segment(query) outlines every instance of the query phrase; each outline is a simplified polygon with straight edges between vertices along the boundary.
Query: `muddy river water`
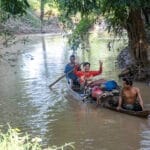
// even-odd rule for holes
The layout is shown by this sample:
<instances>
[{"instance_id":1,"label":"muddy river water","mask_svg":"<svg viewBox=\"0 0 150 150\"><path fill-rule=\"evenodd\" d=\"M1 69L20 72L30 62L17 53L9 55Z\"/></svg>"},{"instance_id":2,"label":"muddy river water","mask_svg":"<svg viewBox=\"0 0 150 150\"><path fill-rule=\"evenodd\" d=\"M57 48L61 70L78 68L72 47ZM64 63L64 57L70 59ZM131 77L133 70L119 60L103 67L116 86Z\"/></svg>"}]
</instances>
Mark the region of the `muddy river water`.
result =
<instances>
[{"instance_id":1,"label":"muddy river water","mask_svg":"<svg viewBox=\"0 0 150 150\"><path fill-rule=\"evenodd\" d=\"M34 41L27 44L22 47L24 53L18 55L16 63L13 67L8 63L4 61L1 61L0 68L0 124L5 126L9 122L11 126L20 128L23 132L27 132L34 136L42 137L44 146L50 145L55 145L59 146L73 141L77 150L150 150L150 119L143 119L118 113L102 108L97 107L93 104L89 104L77 101L69 97L64 79L59 82L50 90L47 86L63 74L64 66L68 62L68 58L71 53L66 46L66 40L60 36L39 36L35 38L35 35L29 37ZM104 67L102 78L115 79L121 86L121 83L117 76L119 72L116 64L117 48L123 45L123 43L117 41L111 51L108 50L107 44L110 39L105 39L97 38L97 40L91 39L91 47L92 51L90 53L82 52L82 57L80 57L80 61L87 61L91 62L91 69L98 69L98 61L99 59L103 61ZM150 108L150 103L149 99L150 95L150 87L145 83L135 83L141 90L145 108Z\"/></svg>"}]
</instances>

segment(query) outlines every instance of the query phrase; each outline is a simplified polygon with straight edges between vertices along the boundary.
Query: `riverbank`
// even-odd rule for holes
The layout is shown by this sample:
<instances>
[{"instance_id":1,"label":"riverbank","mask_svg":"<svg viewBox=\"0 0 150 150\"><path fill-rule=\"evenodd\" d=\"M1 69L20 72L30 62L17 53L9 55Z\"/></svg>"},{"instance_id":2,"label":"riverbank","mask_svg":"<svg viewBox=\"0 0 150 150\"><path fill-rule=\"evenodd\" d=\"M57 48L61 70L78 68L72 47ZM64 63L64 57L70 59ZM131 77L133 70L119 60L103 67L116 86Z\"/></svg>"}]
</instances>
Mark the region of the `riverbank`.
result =
<instances>
[{"instance_id":1,"label":"riverbank","mask_svg":"<svg viewBox=\"0 0 150 150\"><path fill-rule=\"evenodd\" d=\"M27 17L28 16L21 16L23 17L16 18L12 18L12 17L7 20L6 22L2 23L1 24L1 29L5 31L6 30L7 32L7 30L13 33L14 34L33 34L42 33L40 32L45 33L53 33L58 34L56 33L61 33L62 31L59 20L58 21L58 17L54 17L48 20L44 21L42 25L42 30L41 27L41 22L39 18L37 18L33 17L32 19Z\"/></svg>"},{"instance_id":2,"label":"riverbank","mask_svg":"<svg viewBox=\"0 0 150 150\"><path fill-rule=\"evenodd\" d=\"M16 63L18 55L22 54L24 45L29 45L27 44L31 42L34 43L34 42L32 39L33 35L35 40L39 36L43 36L42 34L44 34L44 36L49 35L54 36L58 35L62 35L62 29L61 29L59 21L57 17L52 17L48 20L43 23L42 32L41 29L41 23L39 18L34 14L29 14L31 15L27 15L20 17L15 17L17 18L11 17L4 22L0 24L0 58L1 64L4 63L12 67L16 66Z\"/></svg>"},{"instance_id":3,"label":"riverbank","mask_svg":"<svg viewBox=\"0 0 150 150\"><path fill-rule=\"evenodd\" d=\"M129 53L129 48L127 47L123 49L119 54L117 58L118 65L121 70L122 68L122 71L120 75L118 76L122 77L126 77L130 78L134 81L142 81L146 82L150 87L150 70L149 66L145 67L142 66L142 64L136 64L132 57L131 56L130 51ZM150 53L149 51L148 56L149 62L150 60ZM128 73L125 73L126 72Z\"/></svg>"}]
</instances>

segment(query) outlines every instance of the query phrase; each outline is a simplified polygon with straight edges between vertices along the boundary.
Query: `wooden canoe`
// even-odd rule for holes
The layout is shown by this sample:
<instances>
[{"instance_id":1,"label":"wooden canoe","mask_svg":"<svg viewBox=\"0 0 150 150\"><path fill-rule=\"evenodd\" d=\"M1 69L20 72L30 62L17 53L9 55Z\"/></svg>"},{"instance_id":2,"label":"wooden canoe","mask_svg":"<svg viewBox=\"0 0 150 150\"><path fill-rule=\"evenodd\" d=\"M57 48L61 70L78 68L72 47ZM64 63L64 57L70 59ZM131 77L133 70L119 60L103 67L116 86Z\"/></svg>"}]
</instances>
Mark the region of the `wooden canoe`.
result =
<instances>
[{"instance_id":1,"label":"wooden canoe","mask_svg":"<svg viewBox=\"0 0 150 150\"><path fill-rule=\"evenodd\" d=\"M142 111L135 111L127 110L122 108L118 110L117 111L116 107L113 107L111 106L107 103L106 103L102 106L105 108L107 108L114 111L127 114L130 115L136 116L139 117L147 118L149 116L150 112L150 111L146 110Z\"/></svg>"},{"instance_id":2,"label":"wooden canoe","mask_svg":"<svg viewBox=\"0 0 150 150\"><path fill-rule=\"evenodd\" d=\"M135 111L127 110L122 108L118 110L117 111L116 107L112 107L108 102L109 101L104 101L106 102L102 104L102 108L103 106L104 108L112 110L117 112L124 113L130 115L136 116L137 117L148 118L149 114L150 116L150 112L149 110L139 111ZM83 94L81 94L75 91L71 88L69 84L67 84L68 92L73 98L79 101L82 101L84 98ZM92 100L91 96L90 99Z\"/></svg>"}]
</instances>

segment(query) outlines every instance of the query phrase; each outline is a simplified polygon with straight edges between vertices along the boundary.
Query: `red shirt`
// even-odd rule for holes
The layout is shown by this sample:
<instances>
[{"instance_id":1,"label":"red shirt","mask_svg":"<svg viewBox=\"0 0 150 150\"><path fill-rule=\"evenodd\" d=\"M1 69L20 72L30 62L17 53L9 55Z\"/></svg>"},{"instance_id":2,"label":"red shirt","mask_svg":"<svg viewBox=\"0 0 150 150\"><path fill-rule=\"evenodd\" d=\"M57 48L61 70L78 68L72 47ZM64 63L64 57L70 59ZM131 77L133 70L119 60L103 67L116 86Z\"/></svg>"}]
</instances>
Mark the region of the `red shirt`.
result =
<instances>
[{"instance_id":1,"label":"red shirt","mask_svg":"<svg viewBox=\"0 0 150 150\"><path fill-rule=\"evenodd\" d=\"M79 77L80 79L80 83L84 82L85 80L91 77L92 77L96 76L102 73L102 66L99 71L87 71L89 72L82 71L78 71L77 72L76 67L74 71L75 75Z\"/></svg>"}]
</instances>

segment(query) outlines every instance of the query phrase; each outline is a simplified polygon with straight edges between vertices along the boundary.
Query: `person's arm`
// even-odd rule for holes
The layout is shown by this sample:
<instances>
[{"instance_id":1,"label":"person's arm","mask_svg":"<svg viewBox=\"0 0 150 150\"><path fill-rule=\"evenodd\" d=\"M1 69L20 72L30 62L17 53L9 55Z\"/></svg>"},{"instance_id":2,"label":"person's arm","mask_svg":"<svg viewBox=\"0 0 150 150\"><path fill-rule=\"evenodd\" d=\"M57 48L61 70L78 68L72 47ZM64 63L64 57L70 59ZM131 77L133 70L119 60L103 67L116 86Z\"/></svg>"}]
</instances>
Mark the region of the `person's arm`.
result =
<instances>
[{"instance_id":1,"label":"person's arm","mask_svg":"<svg viewBox=\"0 0 150 150\"><path fill-rule=\"evenodd\" d=\"M97 71L91 71L89 72L93 75L91 76L95 76L98 75L102 73L102 67L103 63L99 60L99 70Z\"/></svg>"},{"instance_id":2,"label":"person's arm","mask_svg":"<svg viewBox=\"0 0 150 150\"><path fill-rule=\"evenodd\" d=\"M119 96L119 100L117 108L118 111L121 107L122 105L122 96Z\"/></svg>"},{"instance_id":3,"label":"person's arm","mask_svg":"<svg viewBox=\"0 0 150 150\"><path fill-rule=\"evenodd\" d=\"M81 71L81 64L79 65L80 64L75 64L75 67L77 71Z\"/></svg>"},{"instance_id":4,"label":"person's arm","mask_svg":"<svg viewBox=\"0 0 150 150\"><path fill-rule=\"evenodd\" d=\"M100 75L102 72L102 68L103 64L102 61L99 60L99 71Z\"/></svg>"},{"instance_id":5,"label":"person's arm","mask_svg":"<svg viewBox=\"0 0 150 150\"><path fill-rule=\"evenodd\" d=\"M143 100L141 96L140 90L137 88L137 94L139 99L139 103L141 106L143 111L144 108L143 104Z\"/></svg>"},{"instance_id":6,"label":"person's arm","mask_svg":"<svg viewBox=\"0 0 150 150\"><path fill-rule=\"evenodd\" d=\"M69 70L69 65L68 63L65 67L64 72L66 74L66 78L69 79L68 73L70 69Z\"/></svg>"},{"instance_id":7,"label":"person's arm","mask_svg":"<svg viewBox=\"0 0 150 150\"><path fill-rule=\"evenodd\" d=\"M84 74L83 73L82 71L78 71L78 66L75 66L74 70L74 74L79 77L80 77Z\"/></svg>"},{"instance_id":8,"label":"person's arm","mask_svg":"<svg viewBox=\"0 0 150 150\"><path fill-rule=\"evenodd\" d=\"M122 99L123 91L122 89L119 97L119 100L117 108L118 111L121 107L122 105Z\"/></svg>"},{"instance_id":9,"label":"person's arm","mask_svg":"<svg viewBox=\"0 0 150 150\"><path fill-rule=\"evenodd\" d=\"M68 71L68 63L65 67L64 72L65 73L69 72Z\"/></svg>"}]
</instances>

